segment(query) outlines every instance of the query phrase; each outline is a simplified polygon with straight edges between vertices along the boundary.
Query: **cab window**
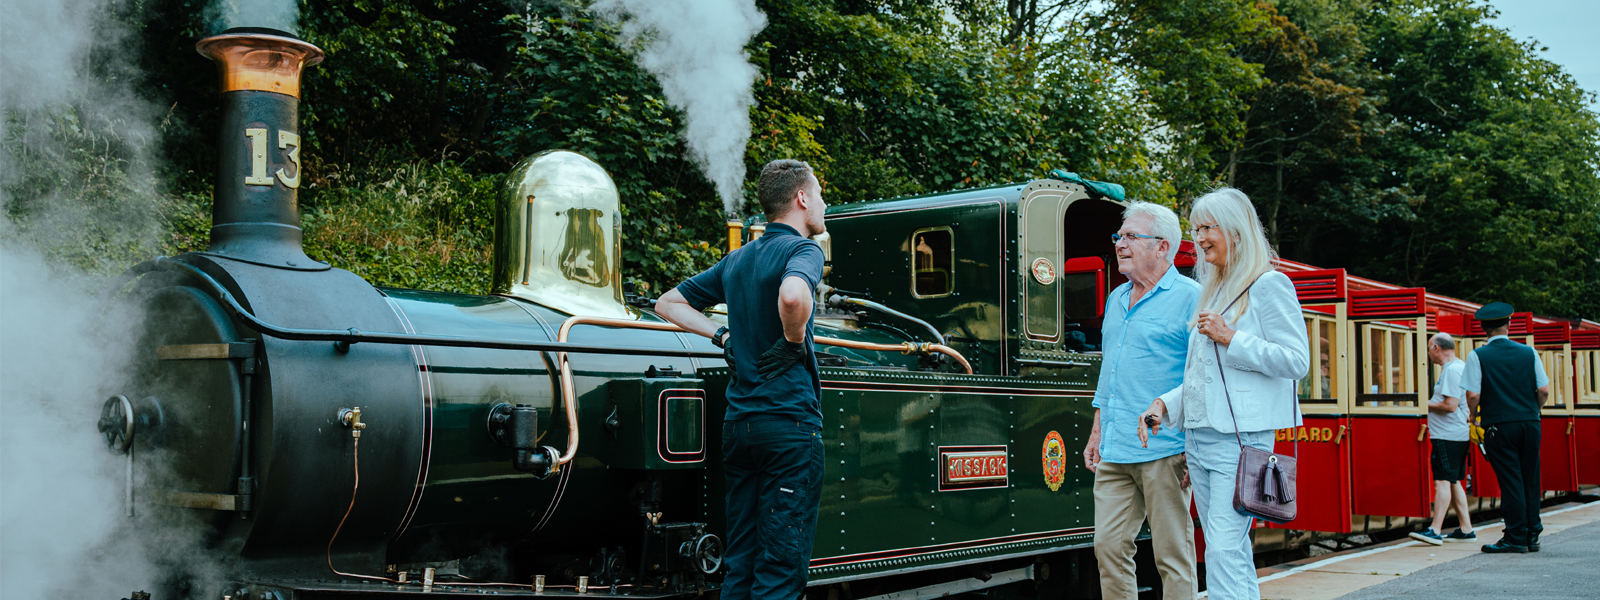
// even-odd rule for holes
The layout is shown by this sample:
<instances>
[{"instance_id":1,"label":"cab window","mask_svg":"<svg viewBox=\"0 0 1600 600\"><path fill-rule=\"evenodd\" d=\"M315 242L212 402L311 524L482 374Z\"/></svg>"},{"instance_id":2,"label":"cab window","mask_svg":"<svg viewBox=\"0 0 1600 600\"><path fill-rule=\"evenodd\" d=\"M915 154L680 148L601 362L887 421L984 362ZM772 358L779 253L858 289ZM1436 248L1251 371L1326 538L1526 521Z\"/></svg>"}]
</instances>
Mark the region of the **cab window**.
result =
<instances>
[{"instance_id":1,"label":"cab window","mask_svg":"<svg viewBox=\"0 0 1600 600\"><path fill-rule=\"evenodd\" d=\"M911 239L912 277L913 296L919 298L928 298L946 296L953 292L953 233L948 226L915 231Z\"/></svg>"},{"instance_id":2,"label":"cab window","mask_svg":"<svg viewBox=\"0 0 1600 600\"><path fill-rule=\"evenodd\" d=\"M1024 231L1022 249L1025 303L1025 332L1028 339L1057 342L1061 335L1059 287L1056 283L1061 265L1060 256L1060 222L1057 218L1064 196L1057 194L1037 194L1027 199L1021 213Z\"/></svg>"}]
</instances>

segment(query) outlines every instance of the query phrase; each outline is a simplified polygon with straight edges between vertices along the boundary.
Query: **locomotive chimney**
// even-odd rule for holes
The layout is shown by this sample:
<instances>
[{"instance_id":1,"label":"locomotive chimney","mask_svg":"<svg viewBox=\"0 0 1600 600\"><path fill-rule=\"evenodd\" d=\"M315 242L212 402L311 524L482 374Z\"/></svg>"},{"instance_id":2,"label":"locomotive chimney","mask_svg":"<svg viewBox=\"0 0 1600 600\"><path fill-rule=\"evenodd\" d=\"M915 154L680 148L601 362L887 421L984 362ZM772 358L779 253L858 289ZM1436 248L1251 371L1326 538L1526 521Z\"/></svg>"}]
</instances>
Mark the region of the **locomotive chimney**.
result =
<instances>
[{"instance_id":1,"label":"locomotive chimney","mask_svg":"<svg viewBox=\"0 0 1600 600\"><path fill-rule=\"evenodd\" d=\"M205 254L267 266L299 270L324 270L330 267L303 254L297 194L302 178L302 143L297 126L301 70L324 60L323 51L287 32L261 28L235 28L198 42L197 52L217 62L222 80L222 112L218 135L219 155L209 249Z\"/></svg>"}]
</instances>

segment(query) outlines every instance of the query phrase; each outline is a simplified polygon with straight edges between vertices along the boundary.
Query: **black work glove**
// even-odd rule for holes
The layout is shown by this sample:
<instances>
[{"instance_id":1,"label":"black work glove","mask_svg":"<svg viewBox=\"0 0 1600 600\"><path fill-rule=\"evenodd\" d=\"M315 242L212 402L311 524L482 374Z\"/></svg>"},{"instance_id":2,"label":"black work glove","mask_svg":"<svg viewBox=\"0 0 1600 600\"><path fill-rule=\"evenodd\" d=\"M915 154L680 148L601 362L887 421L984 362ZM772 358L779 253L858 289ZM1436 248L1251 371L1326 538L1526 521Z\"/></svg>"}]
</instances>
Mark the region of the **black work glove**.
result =
<instances>
[{"instance_id":1,"label":"black work glove","mask_svg":"<svg viewBox=\"0 0 1600 600\"><path fill-rule=\"evenodd\" d=\"M768 381L784 373L806 357L806 346L801 343L788 342L786 338L780 337L776 343L759 357L758 364L759 373L763 381Z\"/></svg>"}]
</instances>

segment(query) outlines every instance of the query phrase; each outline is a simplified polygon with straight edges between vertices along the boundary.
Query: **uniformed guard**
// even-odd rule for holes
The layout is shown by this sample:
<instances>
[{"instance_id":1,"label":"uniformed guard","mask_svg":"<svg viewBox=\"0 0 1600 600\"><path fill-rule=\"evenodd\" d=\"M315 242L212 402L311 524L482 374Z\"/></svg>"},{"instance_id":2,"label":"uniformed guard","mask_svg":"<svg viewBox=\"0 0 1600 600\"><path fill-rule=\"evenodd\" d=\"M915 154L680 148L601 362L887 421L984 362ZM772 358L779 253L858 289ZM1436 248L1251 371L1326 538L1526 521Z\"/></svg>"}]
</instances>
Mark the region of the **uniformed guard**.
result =
<instances>
[{"instance_id":1,"label":"uniformed guard","mask_svg":"<svg viewBox=\"0 0 1600 600\"><path fill-rule=\"evenodd\" d=\"M1498 542L1481 547L1486 553L1522 553L1539 551L1539 536L1543 529L1539 513L1541 496L1539 452L1541 441L1540 409L1549 393L1549 380L1538 354L1529 346L1512 341L1508 336L1510 318L1514 311L1510 303L1496 302L1481 307L1474 315L1490 338L1488 343L1470 353L1465 364L1461 385L1474 418L1481 418L1486 454L1499 481L1502 493L1502 509L1505 525L1503 538Z\"/></svg>"}]
</instances>

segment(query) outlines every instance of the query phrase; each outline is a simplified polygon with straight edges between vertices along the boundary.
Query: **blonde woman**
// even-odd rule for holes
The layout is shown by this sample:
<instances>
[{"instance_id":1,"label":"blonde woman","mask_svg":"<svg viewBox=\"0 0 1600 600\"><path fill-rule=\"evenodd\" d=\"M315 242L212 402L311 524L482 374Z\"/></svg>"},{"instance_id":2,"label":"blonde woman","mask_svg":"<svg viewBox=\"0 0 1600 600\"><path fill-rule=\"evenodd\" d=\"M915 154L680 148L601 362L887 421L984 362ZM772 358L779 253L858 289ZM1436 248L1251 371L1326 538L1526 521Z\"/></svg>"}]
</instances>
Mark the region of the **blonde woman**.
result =
<instances>
[{"instance_id":1,"label":"blonde woman","mask_svg":"<svg viewBox=\"0 0 1600 600\"><path fill-rule=\"evenodd\" d=\"M1232 509L1236 471L1242 443L1271 452L1275 429L1297 426L1300 422L1294 386L1309 370L1309 344L1299 302L1292 282L1273 267L1274 256L1251 201L1239 190L1224 187L1198 198L1190 213L1191 234L1204 261L1198 265L1197 276L1202 288L1197 316L1191 321L1183 383L1159 397L1139 419L1138 434L1142 441L1167 422L1186 431L1185 451L1205 538L1206 585L1210 599L1260 599L1249 533L1251 518Z\"/></svg>"}]
</instances>

